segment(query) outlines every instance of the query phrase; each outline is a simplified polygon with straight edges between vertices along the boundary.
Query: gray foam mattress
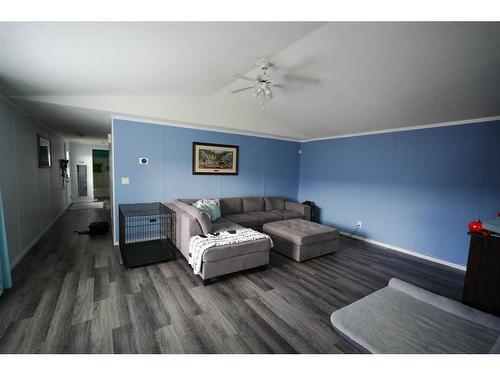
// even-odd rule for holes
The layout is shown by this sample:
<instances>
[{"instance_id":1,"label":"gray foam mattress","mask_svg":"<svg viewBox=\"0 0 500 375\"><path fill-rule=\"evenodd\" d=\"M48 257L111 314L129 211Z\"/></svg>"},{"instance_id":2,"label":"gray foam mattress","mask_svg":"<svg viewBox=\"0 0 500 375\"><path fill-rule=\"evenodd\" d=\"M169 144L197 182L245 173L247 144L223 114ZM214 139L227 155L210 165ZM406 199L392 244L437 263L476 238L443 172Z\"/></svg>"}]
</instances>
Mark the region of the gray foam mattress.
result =
<instances>
[{"instance_id":1,"label":"gray foam mattress","mask_svg":"<svg viewBox=\"0 0 500 375\"><path fill-rule=\"evenodd\" d=\"M332 325L338 332L362 350L373 353L497 353L500 345L500 318L482 312L445 297L440 296L397 279L392 279L388 286L356 302L334 312L331 316Z\"/></svg>"}]
</instances>

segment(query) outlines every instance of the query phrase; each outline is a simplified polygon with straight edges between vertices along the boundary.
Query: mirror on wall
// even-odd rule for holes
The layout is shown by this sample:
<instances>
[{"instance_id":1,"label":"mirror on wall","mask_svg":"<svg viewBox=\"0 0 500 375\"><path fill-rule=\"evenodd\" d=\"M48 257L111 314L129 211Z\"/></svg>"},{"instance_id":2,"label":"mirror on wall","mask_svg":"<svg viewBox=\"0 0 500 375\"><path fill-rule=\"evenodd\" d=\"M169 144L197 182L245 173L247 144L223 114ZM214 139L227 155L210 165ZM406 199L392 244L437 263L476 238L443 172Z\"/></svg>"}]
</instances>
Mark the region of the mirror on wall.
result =
<instances>
[{"instance_id":1,"label":"mirror on wall","mask_svg":"<svg viewBox=\"0 0 500 375\"><path fill-rule=\"evenodd\" d=\"M86 196L88 195L87 182L87 166L85 165L77 165L77 178L78 196L81 197Z\"/></svg>"},{"instance_id":2,"label":"mirror on wall","mask_svg":"<svg viewBox=\"0 0 500 375\"><path fill-rule=\"evenodd\" d=\"M50 168L51 166L51 144L50 139L40 134L37 134L38 154L38 167L41 168Z\"/></svg>"}]
</instances>

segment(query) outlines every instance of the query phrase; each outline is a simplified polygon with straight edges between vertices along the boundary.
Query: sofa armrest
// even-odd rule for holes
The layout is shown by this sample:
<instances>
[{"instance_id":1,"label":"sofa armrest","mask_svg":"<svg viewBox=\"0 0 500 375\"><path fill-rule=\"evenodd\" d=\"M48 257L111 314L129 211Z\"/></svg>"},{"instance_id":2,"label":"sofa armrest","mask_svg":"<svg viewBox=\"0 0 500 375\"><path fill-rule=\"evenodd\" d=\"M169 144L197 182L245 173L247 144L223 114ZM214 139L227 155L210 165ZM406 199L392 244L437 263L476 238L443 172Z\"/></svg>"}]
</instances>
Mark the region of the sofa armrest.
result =
<instances>
[{"instance_id":1,"label":"sofa armrest","mask_svg":"<svg viewBox=\"0 0 500 375\"><path fill-rule=\"evenodd\" d=\"M311 207L307 205L305 205L295 202L289 201L285 201L285 208L288 210L298 213L303 216L305 220L311 220Z\"/></svg>"},{"instance_id":2,"label":"sofa armrest","mask_svg":"<svg viewBox=\"0 0 500 375\"><path fill-rule=\"evenodd\" d=\"M188 259L189 245L189 240L192 236L204 234L201 228L197 219L186 212L176 205L171 203L166 205L176 212L176 241L175 245L184 256Z\"/></svg>"}]
</instances>

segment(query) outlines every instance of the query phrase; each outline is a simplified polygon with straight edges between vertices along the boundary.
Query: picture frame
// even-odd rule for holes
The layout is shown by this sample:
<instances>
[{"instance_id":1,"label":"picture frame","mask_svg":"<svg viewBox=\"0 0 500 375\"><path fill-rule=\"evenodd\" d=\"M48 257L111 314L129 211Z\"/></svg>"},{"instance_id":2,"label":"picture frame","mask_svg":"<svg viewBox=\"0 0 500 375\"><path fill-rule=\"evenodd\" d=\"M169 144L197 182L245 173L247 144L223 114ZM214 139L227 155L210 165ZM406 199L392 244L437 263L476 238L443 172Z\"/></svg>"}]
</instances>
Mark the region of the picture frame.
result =
<instances>
[{"instance_id":1,"label":"picture frame","mask_svg":"<svg viewBox=\"0 0 500 375\"><path fill-rule=\"evenodd\" d=\"M193 154L192 161L192 171L193 175L238 175L239 169L239 146L235 145L216 144L208 143L193 142L192 150Z\"/></svg>"},{"instance_id":2,"label":"picture frame","mask_svg":"<svg viewBox=\"0 0 500 375\"><path fill-rule=\"evenodd\" d=\"M37 144L38 164L38 168L51 168L52 164L51 149L51 142L49 138L44 136L40 134L37 134Z\"/></svg>"}]
</instances>

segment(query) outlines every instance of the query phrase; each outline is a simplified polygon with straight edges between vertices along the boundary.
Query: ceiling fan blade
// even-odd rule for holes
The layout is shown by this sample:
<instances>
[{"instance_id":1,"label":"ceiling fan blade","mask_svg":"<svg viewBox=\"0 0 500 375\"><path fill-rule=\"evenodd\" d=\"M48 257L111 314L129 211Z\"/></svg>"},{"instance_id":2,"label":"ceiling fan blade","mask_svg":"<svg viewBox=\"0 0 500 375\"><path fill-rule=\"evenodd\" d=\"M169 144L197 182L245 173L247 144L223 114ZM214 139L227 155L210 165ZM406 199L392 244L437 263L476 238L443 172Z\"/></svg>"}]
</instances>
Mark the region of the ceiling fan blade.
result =
<instances>
[{"instance_id":1,"label":"ceiling fan blade","mask_svg":"<svg viewBox=\"0 0 500 375\"><path fill-rule=\"evenodd\" d=\"M233 73L232 76L237 77L237 78L253 82L255 82L255 79L253 78L248 77L244 75L237 73Z\"/></svg>"},{"instance_id":2,"label":"ceiling fan blade","mask_svg":"<svg viewBox=\"0 0 500 375\"><path fill-rule=\"evenodd\" d=\"M315 78L300 75L292 74L288 74L284 76L282 78L291 84L315 84L320 82L321 81Z\"/></svg>"},{"instance_id":3,"label":"ceiling fan blade","mask_svg":"<svg viewBox=\"0 0 500 375\"><path fill-rule=\"evenodd\" d=\"M247 87L231 91L229 92L233 93L236 93L247 90L252 89L255 87L253 86L249 87Z\"/></svg>"},{"instance_id":4,"label":"ceiling fan blade","mask_svg":"<svg viewBox=\"0 0 500 375\"><path fill-rule=\"evenodd\" d=\"M273 87L276 87L282 89L291 89L304 87L304 85L293 83L273 83Z\"/></svg>"},{"instance_id":5,"label":"ceiling fan blade","mask_svg":"<svg viewBox=\"0 0 500 375\"><path fill-rule=\"evenodd\" d=\"M273 85L271 86L283 89L288 88L299 86L300 85L285 83L273 83Z\"/></svg>"}]
</instances>

